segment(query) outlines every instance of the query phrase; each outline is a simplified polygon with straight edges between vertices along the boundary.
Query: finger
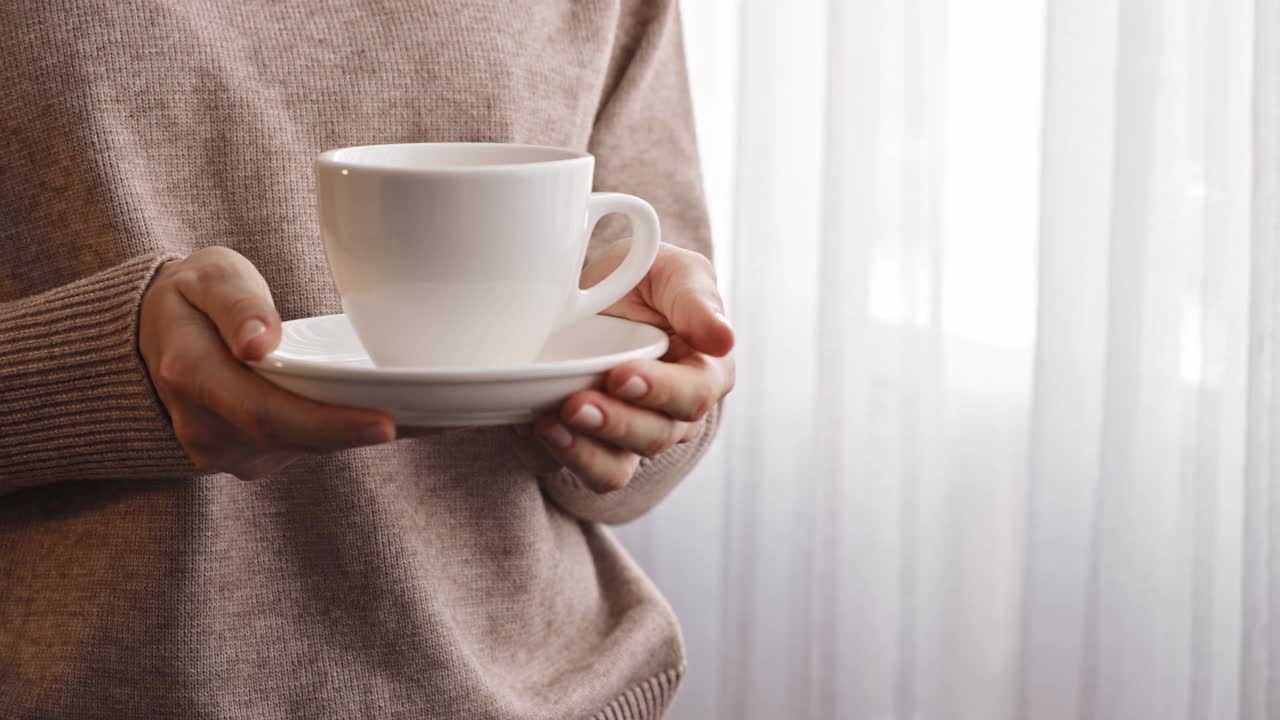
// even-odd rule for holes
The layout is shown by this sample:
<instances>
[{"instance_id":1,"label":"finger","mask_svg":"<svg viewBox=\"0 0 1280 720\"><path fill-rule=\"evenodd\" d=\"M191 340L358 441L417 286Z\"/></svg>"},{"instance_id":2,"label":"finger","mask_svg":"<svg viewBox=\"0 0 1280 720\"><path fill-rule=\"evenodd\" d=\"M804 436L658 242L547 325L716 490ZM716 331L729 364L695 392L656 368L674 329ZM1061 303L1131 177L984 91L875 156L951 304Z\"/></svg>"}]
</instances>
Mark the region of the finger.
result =
<instances>
[{"instance_id":1,"label":"finger","mask_svg":"<svg viewBox=\"0 0 1280 720\"><path fill-rule=\"evenodd\" d=\"M246 481L261 479L280 470L304 456L298 452L266 449L218 416L199 406L183 404L172 417L176 433L189 457L197 469L207 472L226 472Z\"/></svg>"},{"instance_id":2,"label":"finger","mask_svg":"<svg viewBox=\"0 0 1280 720\"><path fill-rule=\"evenodd\" d=\"M661 413L631 405L594 390L588 390L576 394L564 403L561 409L561 419L573 430L645 457L653 457L671 448L686 435L688 424Z\"/></svg>"},{"instance_id":3,"label":"finger","mask_svg":"<svg viewBox=\"0 0 1280 720\"><path fill-rule=\"evenodd\" d=\"M723 303L717 288L714 268L708 259L697 253L666 245L650 272L651 304L668 319L673 330L688 341L694 349L715 356L723 356L732 351L735 342L734 333L723 311Z\"/></svg>"},{"instance_id":4,"label":"finger","mask_svg":"<svg viewBox=\"0 0 1280 720\"><path fill-rule=\"evenodd\" d=\"M679 439L678 444L686 444L697 440L701 435L706 425L706 421L702 420L694 423L686 423L686 429L684 435Z\"/></svg>"},{"instance_id":5,"label":"finger","mask_svg":"<svg viewBox=\"0 0 1280 720\"><path fill-rule=\"evenodd\" d=\"M383 444L396 439L394 422L383 413L371 410L327 405L294 395L264 380L243 366L227 362L218 364L197 394L202 402L261 444L268 447L322 453L362 446Z\"/></svg>"},{"instance_id":6,"label":"finger","mask_svg":"<svg viewBox=\"0 0 1280 720\"><path fill-rule=\"evenodd\" d=\"M258 360L274 349L280 341L280 321L267 284L255 266L240 254L225 248L206 248L187 258L173 280L176 288L191 305L211 319L227 346L239 360Z\"/></svg>"},{"instance_id":7,"label":"finger","mask_svg":"<svg viewBox=\"0 0 1280 720\"><path fill-rule=\"evenodd\" d=\"M611 370L606 379L606 388L611 395L627 402L664 413L678 420L699 421L733 386L734 363L731 358L715 358L699 353L692 353L675 362L652 360L631 361Z\"/></svg>"},{"instance_id":8,"label":"finger","mask_svg":"<svg viewBox=\"0 0 1280 720\"><path fill-rule=\"evenodd\" d=\"M572 431L556 417L548 416L539 419L535 424L535 431L551 455L573 473L592 490L602 494L619 490L627 486L639 465L639 457L635 454Z\"/></svg>"}]
</instances>

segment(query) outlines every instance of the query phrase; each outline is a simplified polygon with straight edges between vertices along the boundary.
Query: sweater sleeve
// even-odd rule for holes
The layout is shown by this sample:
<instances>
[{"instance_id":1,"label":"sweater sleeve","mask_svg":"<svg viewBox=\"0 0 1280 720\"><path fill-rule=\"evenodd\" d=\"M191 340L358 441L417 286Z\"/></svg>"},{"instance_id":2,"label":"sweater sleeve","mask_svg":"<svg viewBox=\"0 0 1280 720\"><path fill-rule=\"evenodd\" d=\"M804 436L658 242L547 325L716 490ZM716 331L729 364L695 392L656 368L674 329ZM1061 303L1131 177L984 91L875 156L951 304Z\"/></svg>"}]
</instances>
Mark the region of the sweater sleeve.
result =
<instances>
[{"instance_id":1,"label":"sweater sleeve","mask_svg":"<svg viewBox=\"0 0 1280 720\"><path fill-rule=\"evenodd\" d=\"M159 266L174 256L156 254L133 258L102 272L39 294L0 304L0 496L25 488L64 480L157 477L191 474L195 472L173 433L137 349L136 336L141 297Z\"/></svg>"},{"instance_id":2,"label":"sweater sleeve","mask_svg":"<svg viewBox=\"0 0 1280 720\"><path fill-rule=\"evenodd\" d=\"M648 0L623 4L605 95L595 122L590 148L596 159L595 190L625 192L644 198L654 206L662 223L663 241L712 256L709 224L701 180L679 14L676 0ZM717 407L707 417L702 434L693 442L678 446L644 463L628 486L620 491L601 496L584 487L572 473L565 471L543 478L543 491L565 511L583 520L615 524L631 521L655 507L691 470L714 438L721 410ZM628 235L626 222L612 216L599 224L591 245L594 251Z\"/></svg>"}]
</instances>

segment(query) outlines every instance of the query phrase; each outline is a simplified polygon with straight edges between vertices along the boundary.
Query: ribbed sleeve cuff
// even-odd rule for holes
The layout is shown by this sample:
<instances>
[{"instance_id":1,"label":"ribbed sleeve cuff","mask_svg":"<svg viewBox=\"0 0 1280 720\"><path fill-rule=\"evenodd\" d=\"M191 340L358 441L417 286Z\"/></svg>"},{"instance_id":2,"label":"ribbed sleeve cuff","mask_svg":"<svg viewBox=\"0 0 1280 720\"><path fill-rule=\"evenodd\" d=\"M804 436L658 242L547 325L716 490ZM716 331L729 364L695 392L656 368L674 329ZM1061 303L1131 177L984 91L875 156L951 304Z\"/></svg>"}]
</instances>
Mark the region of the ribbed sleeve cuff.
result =
<instances>
[{"instance_id":1,"label":"ribbed sleeve cuff","mask_svg":"<svg viewBox=\"0 0 1280 720\"><path fill-rule=\"evenodd\" d=\"M702 432L694 441L676 446L652 459L643 460L635 476L624 489L601 495L587 487L571 471L565 470L541 478L542 491L567 513L581 520L615 525L632 521L651 510L683 480L707 451L718 430L723 404L715 405L706 418Z\"/></svg>"},{"instance_id":2,"label":"ribbed sleeve cuff","mask_svg":"<svg viewBox=\"0 0 1280 720\"><path fill-rule=\"evenodd\" d=\"M194 471L172 431L150 382L137 349L137 328L141 297L160 264L177 256L159 254L132 259L106 271L22 300L0 305L0 493L55 481L120 477L165 477Z\"/></svg>"},{"instance_id":3,"label":"ribbed sleeve cuff","mask_svg":"<svg viewBox=\"0 0 1280 720\"><path fill-rule=\"evenodd\" d=\"M591 716L591 720L656 720L662 718L672 701L680 683L683 673L683 668L669 670L651 678L629 689L607 706Z\"/></svg>"}]
</instances>

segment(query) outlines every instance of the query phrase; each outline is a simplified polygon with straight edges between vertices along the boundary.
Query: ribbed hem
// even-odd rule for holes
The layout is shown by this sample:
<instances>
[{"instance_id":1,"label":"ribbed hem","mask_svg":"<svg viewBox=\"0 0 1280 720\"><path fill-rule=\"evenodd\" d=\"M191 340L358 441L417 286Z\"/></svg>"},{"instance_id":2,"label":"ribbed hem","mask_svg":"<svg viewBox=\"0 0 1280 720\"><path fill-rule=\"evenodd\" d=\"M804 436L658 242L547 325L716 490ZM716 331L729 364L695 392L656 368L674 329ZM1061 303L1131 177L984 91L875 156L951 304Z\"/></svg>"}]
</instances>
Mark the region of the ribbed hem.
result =
<instances>
[{"instance_id":1,"label":"ribbed hem","mask_svg":"<svg viewBox=\"0 0 1280 720\"><path fill-rule=\"evenodd\" d=\"M194 470L172 432L141 361L136 342L140 300L159 265L177 256L159 254L132 259L100 273L38 295L0 306L0 493L60 480L120 477L165 477Z\"/></svg>"},{"instance_id":2,"label":"ribbed hem","mask_svg":"<svg viewBox=\"0 0 1280 720\"><path fill-rule=\"evenodd\" d=\"M666 671L634 686L593 715L588 720L656 720L662 717L671 703L683 674L683 667Z\"/></svg>"}]
</instances>

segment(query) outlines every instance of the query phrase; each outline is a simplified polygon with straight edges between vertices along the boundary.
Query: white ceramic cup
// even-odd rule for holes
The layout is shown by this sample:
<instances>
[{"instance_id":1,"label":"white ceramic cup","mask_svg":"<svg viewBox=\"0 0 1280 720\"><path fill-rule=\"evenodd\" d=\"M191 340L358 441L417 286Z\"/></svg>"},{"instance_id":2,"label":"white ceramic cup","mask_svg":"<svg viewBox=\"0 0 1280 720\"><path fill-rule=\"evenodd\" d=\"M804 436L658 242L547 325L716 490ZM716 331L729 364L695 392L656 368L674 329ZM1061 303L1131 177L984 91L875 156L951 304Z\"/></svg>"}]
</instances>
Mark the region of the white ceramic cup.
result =
<instances>
[{"instance_id":1,"label":"white ceramic cup","mask_svg":"<svg viewBox=\"0 0 1280 720\"><path fill-rule=\"evenodd\" d=\"M532 362L553 331L611 306L640 282L656 258L660 237L658 217L649 203L630 195L591 192L594 158L586 153L550 147L481 143L426 143L351 147L324 152L315 162L320 230L330 269L347 316L374 364L389 367L498 367ZM629 253L616 271L590 289L579 290L578 281L592 229L602 216L617 212L630 218L633 236Z\"/></svg>"}]
</instances>

